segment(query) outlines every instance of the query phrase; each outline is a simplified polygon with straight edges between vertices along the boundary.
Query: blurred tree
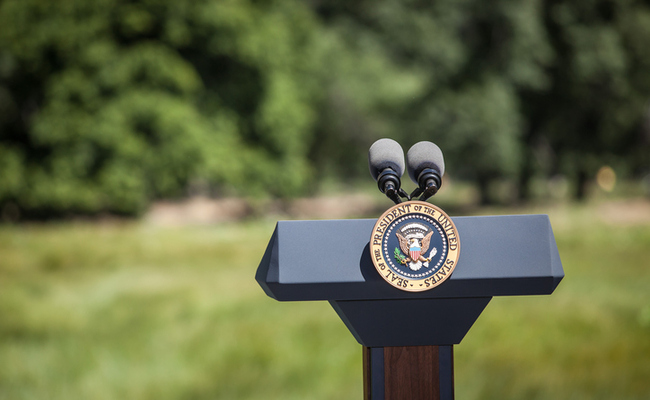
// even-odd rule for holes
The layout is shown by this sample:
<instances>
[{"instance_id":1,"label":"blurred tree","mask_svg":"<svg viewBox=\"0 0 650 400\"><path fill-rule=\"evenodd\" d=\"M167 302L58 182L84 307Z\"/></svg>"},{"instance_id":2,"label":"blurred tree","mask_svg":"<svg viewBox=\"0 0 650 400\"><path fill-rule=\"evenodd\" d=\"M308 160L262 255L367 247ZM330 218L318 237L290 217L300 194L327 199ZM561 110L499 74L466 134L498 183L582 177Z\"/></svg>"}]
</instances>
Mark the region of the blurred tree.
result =
<instances>
[{"instance_id":1,"label":"blurred tree","mask_svg":"<svg viewBox=\"0 0 650 400\"><path fill-rule=\"evenodd\" d=\"M561 0L511 1L446 0L430 3L414 0L396 1L392 0L348 2L322 0L315 3L315 9L323 21L349 43L353 65L369 77L365 91L347 82L363 82L350 74L337 73L339 90L325 110L345 116L339 120L353 122L336 126L338 140L360 133L368 138L356 152L352 140L338 152L358 154L366 149L368 142L384 135L398 138L406 148L418 140L433 140L444 149L450 172L477 181L483 203L491 202L490 187L493 179L517 177L519 199L529 198L529 184L533 175L563 173L575 178L576 197L583 197L586 180L605 162L615 163L631 171L647 169L650 140L643 133L642 124L649 111L650 89L650 7L647 1L592 0L579 3ZM358 103L364 103L366 120L353 111ZM394 102L382 101L394 97Z\"/></svg>"},{"instance_id":2,"label":"blurred tree","mask_svg":"<svg viewBox=\"0 0 650 400\"><path fill-rule=\"evenodd\" d=\"M372 143L382 137L400 138L401 127L396 112L411 102L412 98L421 94L426 86L427 73L414 65L396 63L380 35L361 25L343 11L336 9L336 14L331 16L321 10L321 18L326 28L321 38L323 53L323 72L322 79L325 92L319 103L319 112L311 158L319 168L320 177L333 175L340 179L353 181L361 177L365 180L369 177L366 153Z\"/></svg>"},{"instance_id":3,"label":"blurred tree","mask_svg":"<svg viewBox=\"0 0 650 400\"><path fill-rule=\"evenodd\" d=\"M244 192L292 195L303 189L310 174L307 152L314 119L314 101L320 88L317 83L318 47L313 45L318 27L309 10L296 0L262 2L206 0L193 2L105 0L93 1L6 0L0 3L0 194L0 205L18 205L23 213L34 216L60 215L70 212L94 213L106 211L130 214L140 212L152 199L182 195L192 186L226 189L230 187Z\"/></svg>"},{"instance_id":4,"label":"blurred tree","mask_svg":"<svg viewBox=\"0 0 650 400\"><path fill-rule=\"evenodd\" d=\"M384 119L383 130L375 129L372 136L378 137L385 133L400 140L405 149L419 140L432 140L443 148L450 171L459 176L473 179L479 184L482 202L490 202L490 184L495 178L512 177L517 173L520 161L520 136L525 122L522 117L519 92L524 89L532 91L543 90L550 84L544 68L553 57L545 34L540 1L518 2L502 0L487 3L473 0L456 1L448 0L431 3L412 0L402 1L383 0L354 2L322 1L316 4L316 11L330 27L355 46L357 59L363 59L375 55L375 65L390 64L385 70L401 70L403 75L391 74L384 78L393 85L382 84L380 80L369 83L369 90L385 88L383 98L396 98L393 102L380 101L375 91L365 97L375 101L367 102L375 113ZM354 98L358 94L344 91L348 86L342 85L340 97ZM359 126L340 127L351 131Z\"/></svg>"},{"instance_id":5,"label":"blurred tree","mask_svg":"<svg viewBox=\"0 0 650 400\"><path fill-rule=\"evenodd\" d=\"M604 163L618 164L632 172L647 164L650 151L650 141L643 137L642 124L649 107L650 93L650 1L634 1L593 0L578 2L559 0L547 0L544 4L544 18L550 42L556 55L548 70L552 83L549 90L533 93L523 93L528 128L525 136L526 152L520 178L521 196L527 198L527 187L540 141L553 150L551 165L547 166L552 173L563 172L574 178L576 199L585 197L585 184Z\"/></svg>"},{"instance_id":6,"label":"blurred tree","mask_svg":"<svg viewBox=\"0 0 650 400\"><path fill-rule=\"evenodd\" d=\"M517 180L520 198L527 198L530 179L537 174L565 173L575 177L578 197L584 196L584 182L604 162L625 166L630 172L647 168L649 141L641 127L650 97L650 5L647 0L590 0L578 3L561 0L443 0L432 3L415 0L342 1L318 0L306 3L295 0L198 0L194 2L110 0L93 1L4 0L0 8L0 209L36 216L108 212L132 214L142 211L153 199L180 196L196 191L281 196L303 193L327 175L350 180L368 174L364 153L375 139L388 136L396 139L406 148L420 140L431 140L442 146L451 174L477 182L483 204L493 201L490 188L497 179Z\"/></svg>"}]
</instances>

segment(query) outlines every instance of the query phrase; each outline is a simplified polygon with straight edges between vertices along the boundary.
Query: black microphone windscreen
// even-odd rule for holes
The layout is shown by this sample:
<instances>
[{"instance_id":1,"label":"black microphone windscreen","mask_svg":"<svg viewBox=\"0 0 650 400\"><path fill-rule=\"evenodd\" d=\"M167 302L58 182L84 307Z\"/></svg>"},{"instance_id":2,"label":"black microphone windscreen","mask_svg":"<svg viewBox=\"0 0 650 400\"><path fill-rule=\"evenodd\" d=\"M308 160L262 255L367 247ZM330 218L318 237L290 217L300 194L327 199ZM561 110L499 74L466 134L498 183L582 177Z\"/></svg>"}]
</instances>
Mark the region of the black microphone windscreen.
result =
<instances>
[{"instance_id":1,"label":"black microphone windscreen","mask_svg":"<svg viewBox=\"0 0 650 400\"><path fill-rule=\"evenodd\" d=\"M402 147L395 141L391 139L386 138L380 139L373 143L368 152L368 157L370 172L374 179L377 180L379 174L386 168L390 168L396 172L400 178L403 174L405 165L404 158L404 153Z\"/></svg>"},{"instance_id":2,"label":"black microphone windscreen","mask_svg":"<svg viewBox=\"0 0 650 400\"><path fill-rule=\"evenodd\" d=\"M407 154L407 163L409 176L413 182L418 183L418 176L425 168L430 168L438 172L441 178L444 174L445 166L442 152L438 146L431 142L427 141L422 141L413 145L409 150Z\"/></svg>"}]
</instances>

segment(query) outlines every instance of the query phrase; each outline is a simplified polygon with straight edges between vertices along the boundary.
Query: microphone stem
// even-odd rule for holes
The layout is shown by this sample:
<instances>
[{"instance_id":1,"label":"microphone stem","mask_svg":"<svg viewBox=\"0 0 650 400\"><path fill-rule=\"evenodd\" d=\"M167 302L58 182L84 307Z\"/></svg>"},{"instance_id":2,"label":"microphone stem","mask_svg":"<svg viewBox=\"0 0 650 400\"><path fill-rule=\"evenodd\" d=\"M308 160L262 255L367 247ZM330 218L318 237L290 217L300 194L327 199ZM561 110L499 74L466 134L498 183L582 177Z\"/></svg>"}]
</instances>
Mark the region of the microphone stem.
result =
<instances>
[{"instance_id":1,"label":"microphone stem","mask_svg":"<svg viewBox=\"0 0 650 400\"><path fill-rule=\"evenodd\" d=\"M401 200L393 182L389 181L387 183L386 181L384 192L388 198L389 197L396 204L402 203L401 202Z\"/></svg>"}]
</instances>

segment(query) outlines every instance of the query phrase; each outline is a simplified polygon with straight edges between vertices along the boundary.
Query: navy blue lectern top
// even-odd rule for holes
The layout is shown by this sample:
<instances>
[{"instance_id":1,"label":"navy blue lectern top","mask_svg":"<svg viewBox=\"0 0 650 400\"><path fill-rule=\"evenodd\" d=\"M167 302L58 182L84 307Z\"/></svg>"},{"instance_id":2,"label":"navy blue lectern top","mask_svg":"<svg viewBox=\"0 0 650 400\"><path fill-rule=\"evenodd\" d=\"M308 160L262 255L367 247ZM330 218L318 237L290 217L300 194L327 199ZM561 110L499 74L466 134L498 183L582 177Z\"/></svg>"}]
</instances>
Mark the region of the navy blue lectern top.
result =
<instances>
[{"instance_id":1,"label":"navy blue lectern top","mask_svg":"<svg viewBox=\"0 0 650 400\"><path fill-rule=\"evenodd\" d=\"M415 293L402 291L389 285L379 276L370 258L369 243L371 232L376 221L371 219L308 221L279 221L257 271L256 280L270 297L283 301L326 300L334 301L363 300L463 298L489 297L504 295L532 295L551 294L565 275L563 270L548 216L543 215L457 217L452 218L458 230L461 245L458 263L451 277L438 287L428 291Z\"/></svg>"},{"instance_id":2,"label":"navy blue lectern top","mask_svg":"<svg viewBox=\"0 0 650 400\"><path fill-rule=\"evenodd\" d=\"M443 345L452 345L460 342L493 296L510 295L533 295L552 294L564 275L549 219L546 215L457 217L452 219L457 229L460 242L460 256L452 275L439 286L423 292L409 292L393 287L380 276L371 260L369 244L375 220L279 221L256 273L256 280L270 297L283 301L328 300L358 342L367 347Z\"/></svg>"}]
</instances>

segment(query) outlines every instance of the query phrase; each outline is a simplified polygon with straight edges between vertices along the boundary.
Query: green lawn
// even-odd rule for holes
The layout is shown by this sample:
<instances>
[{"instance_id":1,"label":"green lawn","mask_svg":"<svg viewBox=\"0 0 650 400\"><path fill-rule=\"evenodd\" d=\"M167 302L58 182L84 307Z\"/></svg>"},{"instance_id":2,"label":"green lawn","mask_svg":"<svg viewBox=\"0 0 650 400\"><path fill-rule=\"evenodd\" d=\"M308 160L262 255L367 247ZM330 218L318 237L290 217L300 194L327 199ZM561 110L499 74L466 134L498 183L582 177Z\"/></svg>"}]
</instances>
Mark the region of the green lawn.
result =
<instances>
[{"instance_id":1,"label":"green lawn","mask_svg":"<svg viewBox=\"0 0 650 400\"><path fill-rule=\"evenodd\" d=\"M280 303L266 297L253 276L275 223L265 220L208 227L161 228L139 223L69 223L0 227L0 399L362 399L361 348L326 302ZM610 224L599 219L596 206L554 210L550 212L566 275L553 296L494 298L462 343L455 347L457 399L650 399L650 226L646 224Z\"/></svg>"}]
</instances>

